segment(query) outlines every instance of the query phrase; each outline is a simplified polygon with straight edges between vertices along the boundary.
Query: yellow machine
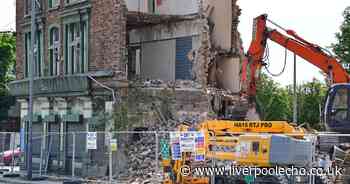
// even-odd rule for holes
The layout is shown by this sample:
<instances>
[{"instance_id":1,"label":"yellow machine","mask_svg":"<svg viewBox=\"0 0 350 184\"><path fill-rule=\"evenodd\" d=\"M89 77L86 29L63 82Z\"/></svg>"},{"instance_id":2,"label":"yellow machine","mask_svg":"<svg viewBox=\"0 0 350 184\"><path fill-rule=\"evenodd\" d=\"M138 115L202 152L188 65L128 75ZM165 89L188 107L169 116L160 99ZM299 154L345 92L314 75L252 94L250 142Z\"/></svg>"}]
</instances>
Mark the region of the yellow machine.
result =
<instances>
[{"instance_id":1,"label":"yellow machine","mask_svg":"<svg viewBox=\"0 0 350 184\"><path fill-rule=\"evenodd\" d=\"M200 124L195 130L204 133L205 143L205 158L209 160L213 159L223 161L228 161L237 165L244 166L270 167L279 165L288 166L292 165L299 166L308 166L312 161L312 154L314 145L311 139L306 136L306 130L289 124L283 121L235 121L211 120ZM177 161L163 160L164 174L164 184L172 184L176 183L187 184L206 184L210 183L209 177L196 177L191 175L185 176L181 175L181 169L184 164L191 167L205 166L207 162L198 162L194 161L190 153L182 153L182 159ZM180 125L179 132L185 132L189 130L189 127L185 125Z\"/></svg>"}]
</instances>

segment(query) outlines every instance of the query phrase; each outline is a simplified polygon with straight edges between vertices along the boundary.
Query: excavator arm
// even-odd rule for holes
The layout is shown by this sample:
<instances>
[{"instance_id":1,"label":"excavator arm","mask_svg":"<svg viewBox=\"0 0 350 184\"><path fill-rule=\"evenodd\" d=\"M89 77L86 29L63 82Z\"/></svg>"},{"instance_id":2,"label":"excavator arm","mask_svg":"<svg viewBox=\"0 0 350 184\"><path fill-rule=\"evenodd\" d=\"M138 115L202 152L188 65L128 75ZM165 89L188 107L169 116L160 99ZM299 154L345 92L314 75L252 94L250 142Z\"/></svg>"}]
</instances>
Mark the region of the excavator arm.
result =
<instances>
[{"instance_id":1,"label":"excavator arm","mask_svg":"<svg viewBox=\"0 0 350 184\"><path fill-rule=\"evenodd\" d=\"M264 65L264 55L266 48L268 39L269 40L273 41L304 59L314 65L320 69L329 76L330 81L333 83L348 83L350 80L350 78L346 71L338 61L336 58L325 52L325 50L318 46L314 44L309 42L297 35L294 31L281 28L285 31L287 35L285 35L278 31L274 29L269 28L266 24L268 20L266 14L256 17L254 21L253 39L250 46L247 54L248 60L247 64L249 64L250 72L248 91L249 96L256 96L256 83L259 77L259 72ZM247 75L244 72L243 75Z\"/></svg>"}]
</instances>

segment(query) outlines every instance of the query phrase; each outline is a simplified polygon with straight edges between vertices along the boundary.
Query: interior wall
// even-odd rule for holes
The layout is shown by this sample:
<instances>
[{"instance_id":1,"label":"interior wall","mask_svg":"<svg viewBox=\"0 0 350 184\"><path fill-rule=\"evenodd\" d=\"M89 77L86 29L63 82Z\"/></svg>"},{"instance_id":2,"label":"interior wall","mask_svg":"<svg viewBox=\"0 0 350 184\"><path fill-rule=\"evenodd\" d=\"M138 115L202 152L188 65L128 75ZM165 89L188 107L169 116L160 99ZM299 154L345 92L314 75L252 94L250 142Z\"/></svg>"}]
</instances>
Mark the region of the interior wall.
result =
<instances>
[{"instance_id":1,"label":"interior wall","mask_svg":"<svg viewBox=\"0 0 350 184\"><path fill-rule=\"evenodd\" d=\"M232 20L233 22L232 13L232 0L205 0L205 7L209 7L208 6L212 7L212 11L209 17L210 22L214 24L214 28L212 34L212 38L211 38L213 46L217 47L215 48L220 48L227 51L230 51L232 46L231 42L232 32Z\"/></svg>"},{"instance_id":2,"label":"interior wall","mask_svg":"<svg viewBox=\"0 0 350 184\"><path fill-rule=\"evenodd\" d=\"M216 75L219 87L230 91L234 93L239 93L240 89L240 58L236 57L220 57L220 62L217 62L217 68Z\"/></svg>"},{"instance_id":3,"label":"interior wall","mask_svg":"<svg viewBox=\"0 0 350 184\"><path fill-rule=\"evenodd\" d=\"M160 79L164 81L171 81L175 80L175 64L176 40L166 40L164 41L159 41L143 43L141 47L141 74L142 78L147 79Z\"/></svg>"},{"instance_id":4,"label":"interior wall","mask_svg":"<svg viewBox=\"0 0 350 184\"><path fill-rule=\"evenodd\" d=\"M148 12L148 7L147 0L125 0L127 7L128 11L147 12Z\"/></svg>"},{"instance_id":5,"label":"interior wall","mask_svg":"<svg viewBox=\"0 0 350 184\"><path fill-rule=\"evenodd\" d=\"M159 3L158 5L157 3L157 10L159 14L165 14L178 15L182 15L198 13L199 7L199 1L197 0L160 0Z\"/></svg>"},{"instance_id":6,"label":"interior wall","mask_svg":"<svg viewBox=\"0 0 350 184\"><path fill-rule=\"evenodd\" d=\"M200 21L198 20L186 20L188 21L174 22L167 24L161 24L153 26L149 26L142 28L134 29L129 31L129 43L131 44L135 44L143 42L147 42L159 40L172 39L183 37L198 35L200 34L201 28Z\"/></svg>"}]
</instances>

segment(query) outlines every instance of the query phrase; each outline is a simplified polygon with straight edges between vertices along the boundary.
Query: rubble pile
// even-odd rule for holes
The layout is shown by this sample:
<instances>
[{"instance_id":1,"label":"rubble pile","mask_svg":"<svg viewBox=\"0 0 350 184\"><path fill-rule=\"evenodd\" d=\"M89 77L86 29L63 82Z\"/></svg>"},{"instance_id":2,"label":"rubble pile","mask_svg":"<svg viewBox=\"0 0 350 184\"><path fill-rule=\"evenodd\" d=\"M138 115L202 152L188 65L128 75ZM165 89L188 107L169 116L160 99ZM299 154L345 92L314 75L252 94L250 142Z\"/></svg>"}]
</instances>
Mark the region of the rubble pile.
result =
<instances>
[{"instance_id":1,"label":"rubble pile","mask_svg":"<svg viewBox=\"0 0 350 184\"><path fill-rule=\"evenodd\" d=\"M114 177L120 181L126 181L126 183L140 184L149 183L161 183L162 179L161 168L156 166L161 163L159 159L157 162L157 158L160 159L160 145L158 145L158 158L156 155L156 138L155 134L141 132L144 131L153 131L158 132L158 144L160 139L169 137L166 131L176 130L177 125L181 122L185 121L191 123L195 125L201 121L200 116L189 116L185 114L179 117L180 119L175 120L171 119L166 119L162 113L155 107L154 108L156 112L154 122L147 122L148 127L141 129L139 134L134 133L129 135L125 145L120 146L126 147L125 152L127 162L125 168L121 168L119 173L115 173Z\"/></svg>"},{"instance_id":2,"label":"rubble pile","mask_svg":"<svg viewBox=\"0 0 350 184\"><path fill-rule=\"evenodd\" d=\"M173 88L184 89L188 88L195 89L203 89L201 84L200 84L197 82L190 80L179 80L166 82L162 80L158 79L154 80L146 80L142 82L142 85L138 85L145 88L168 88L175 89Z\"/></svg>"},{"instance_id":3,"label":"rubble pile","mask_svg":"<svg viewBox=\"0 0 350 184\"><path fill-rule=\"evenodd\" d=\"M129 183L139 184L144 183L161 183L161 175L159 169L156 165L157 164L156 159L156 143L155 135L147 134L139 134L140 138L138 141L134 141L130 142L129 148L126 153L128 157L127 164L128 168L121 171L121 172L117 178L123 178L129 181ZM135 137L131 138L134 139Z\"/></svg>"},{"instance_id":4,"label":"rubble pile","mask_svg":"<svg viewBox=\"0 0 350 184\"><path fill-rule=\"evenodd\" d=\"M199 35L200 44L198 48L191 51L188 56L190 61L192 61L192 71L194 80L180 80L167 82L160 80L143 80L132 83L140 92L140 100L132 100L134 104L137 104L135 108L142 117L142 121L141 125L131 125L135 127L140 126L145 127L145 131L174 131L179 123L186 122L195 125L206 119L211 119L210 114L215 104L215 99L219 99L217 112L222 110L222 104L229 104L225 111L233 111L229 114L234 114L245 119L253 119L244 117L250 108L245 100L240 98L239 93L234 93L226 89L221 89L215 84L219 81L212 83L212 79L219 80L216 74L212 75L213 71L219 71L217 63L221 61L220 58L230 57L239 58L243 58L242 42L237 28L239 21L240 10L236 3L236 0L232 0L232 23L231 48L225 49L219 47L216 40L213 40L213 29L215 22L210 21L211 8L200 6L199 18L201 31ZM115 174L117 179L124 178L127 183L135 184L148 183L161 183L161 169L155 166L161 162L155 160L161 155L156 156L156 138L154 134L145 134L141 133L134 137L129 137L125 151L127 168ZM164 113L164 106L167 106L170 115ZM162 99L166 95L166 100ZM254 108L251 113L254 114Z\"/></svg>"}]
</instances>

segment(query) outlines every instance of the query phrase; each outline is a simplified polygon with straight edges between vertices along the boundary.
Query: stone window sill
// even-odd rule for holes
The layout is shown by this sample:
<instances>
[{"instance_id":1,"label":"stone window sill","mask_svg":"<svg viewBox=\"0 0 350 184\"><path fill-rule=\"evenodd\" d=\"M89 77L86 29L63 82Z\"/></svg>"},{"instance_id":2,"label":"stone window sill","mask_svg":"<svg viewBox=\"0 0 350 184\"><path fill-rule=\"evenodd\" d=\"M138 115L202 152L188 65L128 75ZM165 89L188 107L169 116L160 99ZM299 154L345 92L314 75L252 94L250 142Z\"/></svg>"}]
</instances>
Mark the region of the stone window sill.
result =
<instances>
[{"instance_id":1,"label":"stone window sill","mask_svg":"<svg viewBox=\"0 0 350 184\"><path fill-rule=\"evenodd\" d=\"M60 7L60 5L56 5L56 6L50 8L49 7L47 11L50 12L58 10Z\"/></svg>"},{"instance_id":2,"label":"stone window sill","mask_svg":"<svg viewBox=\"0 0 350 184\"><path fill-rule=\"evenodd\" d=\"M87 1L88 0L77 0L77 1L69 3L65 3L65 7L67 7L68 8L73 6Z\"/></svg>"}]
</instances>

